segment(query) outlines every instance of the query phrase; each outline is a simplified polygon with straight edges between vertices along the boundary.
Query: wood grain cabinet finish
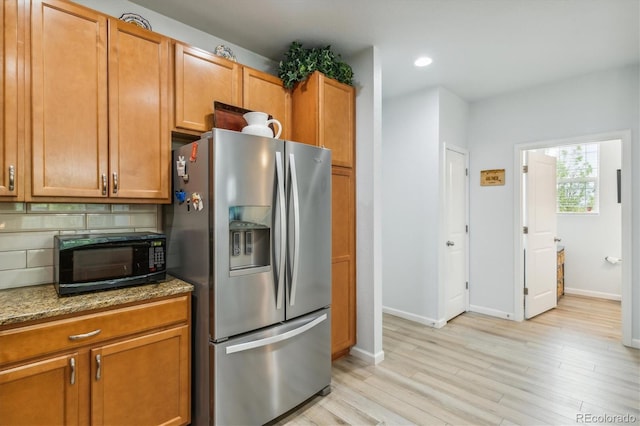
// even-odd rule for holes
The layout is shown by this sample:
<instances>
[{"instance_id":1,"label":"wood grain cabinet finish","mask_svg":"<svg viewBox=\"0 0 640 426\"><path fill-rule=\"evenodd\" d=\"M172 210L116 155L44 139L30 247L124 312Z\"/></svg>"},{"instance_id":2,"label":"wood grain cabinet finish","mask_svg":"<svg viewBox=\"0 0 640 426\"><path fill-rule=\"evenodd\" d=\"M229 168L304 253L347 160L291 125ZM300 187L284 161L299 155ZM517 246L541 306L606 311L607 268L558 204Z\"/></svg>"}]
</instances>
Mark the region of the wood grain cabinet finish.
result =
<instances>
[{"instance_id":1,"label":"wood grain cabinet finish","mask_svg":"<svg viewBox=\"0 0 640 426\"><path fill-rule=\"evenodd\" d=\"M332 150L332 165L353 168L355 164L355 151L354 147L355 135L354 105L355 95L353 87L326 77L321 73L315 71L308 79L298 84L293 90L293 120L294 124L292 139L298 141L327 148Z\"/></svg>"},{"instance_id":2,"label":"wood grain cabinet finish","mask_svg":"<svg viewBox=\"0 0 640 426\"><path fill-rule=\"evenodd\" d=\"M0 369L0 423L10 425L79 425L78 409L79 397L79 388L76 375L80 367L78 353L74 352L67 354L49 357L10 369Z\"/></svg>"},{"instance_id":3,"label":"wood grain cabinet finish","mask_svg":"<svg viewBox=\"0 0 640 426\"><path fill-rule=\"evenodd\" d=\"M23 75L23 65L21 47L23 43L24 30L22 9L17 0L4 0L0 5L0 21L2 25L0 32L0 165L0 200L20 200L23 195L23 181L22 150L19 151L19 139L23 138L21 122L23 118L22 110L23 104L23 92L21 91Z\"/></svg>"},{"instance_id":4,"label":"wood grain cabinet finish","mask_svg":"<svg viewBox=\"0 0 640 426\"><path fill-rule=\"evenodd\" d=\"M168 38L66 1L56 0L34 0L31 5L31 108L32 112L31 179L33 197L97 198L102 202L107 198L169 202L169 157L170 153L169 90L170 43Z\"/></svg>"},{"instance_id":5,"label":"wood grain cabinet finish","mask_svg":"<svg viewBox=\"0 0 640 426\"><path fill-rule=\"evenodd\" d=\"M292 139L309 144L328 148L332 150L332 357L336 359L348 353L349 349L356 343L356 268L355 225L356 216L355 199L355 125L354 121L355 95L354 88L326 77L318 72L314 72L307 80L295 86L292 96Z\"/></svg>"},{"instance_id":6,"label":"wood grain cabinet finish","mask_svg":"<svg viewBox=\"0 0 640 426\"><path fill-rule=\"evenodd\" d=\"M228 104L239 106L242 100L242 67L237 63L196 48L180 43L175 43L174 77L175 117L174 128L203 132L211 130L213 126L213 102L217 101Z\"/></svg>"},{"instance_id":7,"label":"wood grain cabinet finish","mask_svg":"<svg viewBox=\"0 0 640 426\"><path fill-rule=\"evenodd\" d=\"M292 108L290 91L284 88L281 79L277 77L254 69L249 67L243 67L243 98L242 107L254 111L259 111L267 113L280 122L282 126L282 132L279 139L290 139L291 131L291 113Z\"/></svg>"},{"instance_id":8,"label":"wood grain cabinet finish","mask_svg":"<svg viewBox=\"0 0 640 426\"><path fill-rule=\"evenodd\" d=\"M332 352L334 359L346 354L350 347L356 344L356 324L355 251L355 184L354 171L346 168L333 167L332 174Z\"/></svg>"},{"instance_id":9,"label":"wood grain cabinet finish","mask_svg":"<svg viewBox=\"0 0 640 426\"><path fill-rule=\"evenodd\" d=\"M2 424L53 424L134 425L149 424L182 425L190 423L190 295L177 295L166 299L149 301L136 305L40 323L0 331L0 343L3 347L0 356L0 419ZM68 336L84 336L74 340Z\"/></svg>"}]
</instances>

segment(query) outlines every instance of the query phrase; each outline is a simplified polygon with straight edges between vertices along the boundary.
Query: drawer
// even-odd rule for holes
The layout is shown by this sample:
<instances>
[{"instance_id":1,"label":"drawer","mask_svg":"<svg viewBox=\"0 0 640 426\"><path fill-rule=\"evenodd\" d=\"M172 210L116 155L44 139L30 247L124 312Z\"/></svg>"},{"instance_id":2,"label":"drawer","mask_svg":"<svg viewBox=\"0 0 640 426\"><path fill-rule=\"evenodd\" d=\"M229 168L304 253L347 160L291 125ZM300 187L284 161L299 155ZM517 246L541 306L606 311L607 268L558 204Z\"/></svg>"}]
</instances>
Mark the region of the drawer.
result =
<instances>
[{"instance_id":1,"label":"drawer","mask_svg":"<svg viewBox=\"0 0 640 426\"><path fill-rule=\"evenodd\" d=\"M0 331L0 365L28 359L33 357L88 345L93 345L111 339L138 333L179 323L187 323L189 318L189 296L186 295L169 299L160 300L138 305L89 314L79 315L75 317L51 321L4 331Z\"/></svg>"}]
</instances>

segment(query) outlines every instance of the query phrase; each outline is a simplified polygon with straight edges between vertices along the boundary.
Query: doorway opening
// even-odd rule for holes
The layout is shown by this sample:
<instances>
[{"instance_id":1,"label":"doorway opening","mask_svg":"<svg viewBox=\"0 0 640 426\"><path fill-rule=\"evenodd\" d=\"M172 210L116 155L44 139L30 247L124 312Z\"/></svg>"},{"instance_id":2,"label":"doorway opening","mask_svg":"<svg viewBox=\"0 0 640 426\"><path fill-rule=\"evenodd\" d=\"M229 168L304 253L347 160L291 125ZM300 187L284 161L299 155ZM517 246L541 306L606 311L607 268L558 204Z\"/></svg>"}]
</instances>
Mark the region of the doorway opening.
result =
<instances>
[{"instance_id":1,"label":"doorway opening","mask_svg":"<svg viewBox=\"0 0 640 426\"><path fill-rule=\"evenodd\" d=\"M571 282L565 282L564 292L585 296L615 299L617 295L621 301L622 323L622 344L632 346L631 329L631 269L629 263L625 266L624 259L631 259L631 222L630 131L621 131L566 139L545 141L516 145L514 162L517 170L522 170L526 151L533 151L553 153L553 147L582 145L599 143L601 150L598 166L602 165L600 176L595 184L595 190L581 191L583 212L561 212L558 216L558 244L565 247L565 260L570 252L574 260L579 259L581 267L571 270ZM526 178L519 172L519 183L516 187L514 203L517 217L514 247L523 256L516 256L514 297L516 312L516 319L521 320L525 318L526 254L526 240L523 231L525 223ZM602 284L602 276L619 277L617 288L612 287L616 282ZM601 204L587 206L587 202L594 193L601 197ZM619 219L618 226L611 220L617 214ZM602 244L600 233L604 233L607 241ZM580 184L574 184L573 188L583 185L583 190L587 185L584 181ZM616 143L611 141L618 141L618 151L613 148ZM597 260L593 259L598 250ZM598 184L601 190L597 194ZM618 166L611 168L617 162Z\"/></svg>"}]
</instances>

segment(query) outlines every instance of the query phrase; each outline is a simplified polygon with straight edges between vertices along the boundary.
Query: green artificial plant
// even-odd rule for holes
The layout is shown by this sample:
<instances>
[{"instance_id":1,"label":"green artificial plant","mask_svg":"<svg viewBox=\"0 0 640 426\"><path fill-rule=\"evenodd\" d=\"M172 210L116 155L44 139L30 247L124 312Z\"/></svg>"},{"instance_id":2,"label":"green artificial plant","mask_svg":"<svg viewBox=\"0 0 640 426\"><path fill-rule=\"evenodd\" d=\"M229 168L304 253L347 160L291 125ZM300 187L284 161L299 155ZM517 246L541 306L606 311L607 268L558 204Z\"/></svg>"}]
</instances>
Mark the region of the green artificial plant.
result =
<instances>
[{"instance_id":1,"label":"green artificial plant","mask_svg":"<svg viewBox=\"0 0 640 426\"><path fill-rule=\"evenodd\" d=\"M332 51L330 46L319 48L304 48L300 42L293 41L285 55L284 59L280 61L278 75L282 79L284 87L291 90L297 82L305 80L311 74L316 70L321 72L328 77L349 85L353 85L353 69Z\"/></svg>"}]
</instances>

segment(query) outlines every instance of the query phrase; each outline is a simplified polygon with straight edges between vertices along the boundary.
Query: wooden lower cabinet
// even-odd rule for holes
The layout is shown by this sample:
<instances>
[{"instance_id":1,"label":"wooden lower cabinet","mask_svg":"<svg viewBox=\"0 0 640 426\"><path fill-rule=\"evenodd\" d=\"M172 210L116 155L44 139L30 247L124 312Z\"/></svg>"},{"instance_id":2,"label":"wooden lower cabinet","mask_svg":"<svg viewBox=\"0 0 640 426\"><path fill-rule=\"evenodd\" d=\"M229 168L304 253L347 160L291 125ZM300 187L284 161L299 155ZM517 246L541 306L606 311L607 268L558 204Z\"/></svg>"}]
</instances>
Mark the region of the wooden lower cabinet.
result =
<instances>
[{"instance_id":1,"label":"wooden lower cabinet","mask_svg":"<svg viewBox=\"0 0 640 426\"><path fill-rule=\"evenodd\" d=\"M92 369L91 392L91 419L93 424L116 425L182 425L189 416L190 405L189 392L189 335L187 325L104 346L91 350Z\"/></svg>"},{"instance_id":2,"label":"wooden lower cabinet","mask_svg":"<svg viewBox=\"0 0 640 426\"><path fill-rule=\"evenodd\" d=\"M557 254L557 300L564 294L564 275L565 254L564 247L558 249Z\"/></svg>"},{"instance_id":3,"label":"wooden lower cabinet","mask_svg":"<svg viewBox=\"0 0 640 426\"><path fill-rule=\"evenodd\" d=\"M90 314L0 331L0 345L11 344L14 349L0 350L0 424L21 425L76 425L81 424L104 425L184 425L190 422L191 399L190 334L190 297L184 295L113 310ZM69 333L82 336L92 329L101 331L94 335L75 340L68 338ZM49 337L54 341L33 347L35 341ZM66 349L57 342L68 342ZM64 333L64 340L58 337Z\"/></svg>"},{"instance_id":4,"label":"wooden lower cabinet","mask_svg":"<svg viewBox=\"0 0 640 426\"><path fill-rule=\"evenodd\" d=\"M332 357L335 359L345 355L356 342L356 309L355 270L355 191L354 170L333 166L332 171Z\"/></svg>"},{"instance_id":5,"label":"wooden lower cabinet","mask_svg":"<svg viewBox=\"0 0 640 426\"><path fill-rule=\"evenodd\" d=\"M13 368L0 370L0 423L8 425L79 425L79 415L78 411L79 391L76 373L79 361L78 352L43 359Z\"/></svg>"}]
</instances>

